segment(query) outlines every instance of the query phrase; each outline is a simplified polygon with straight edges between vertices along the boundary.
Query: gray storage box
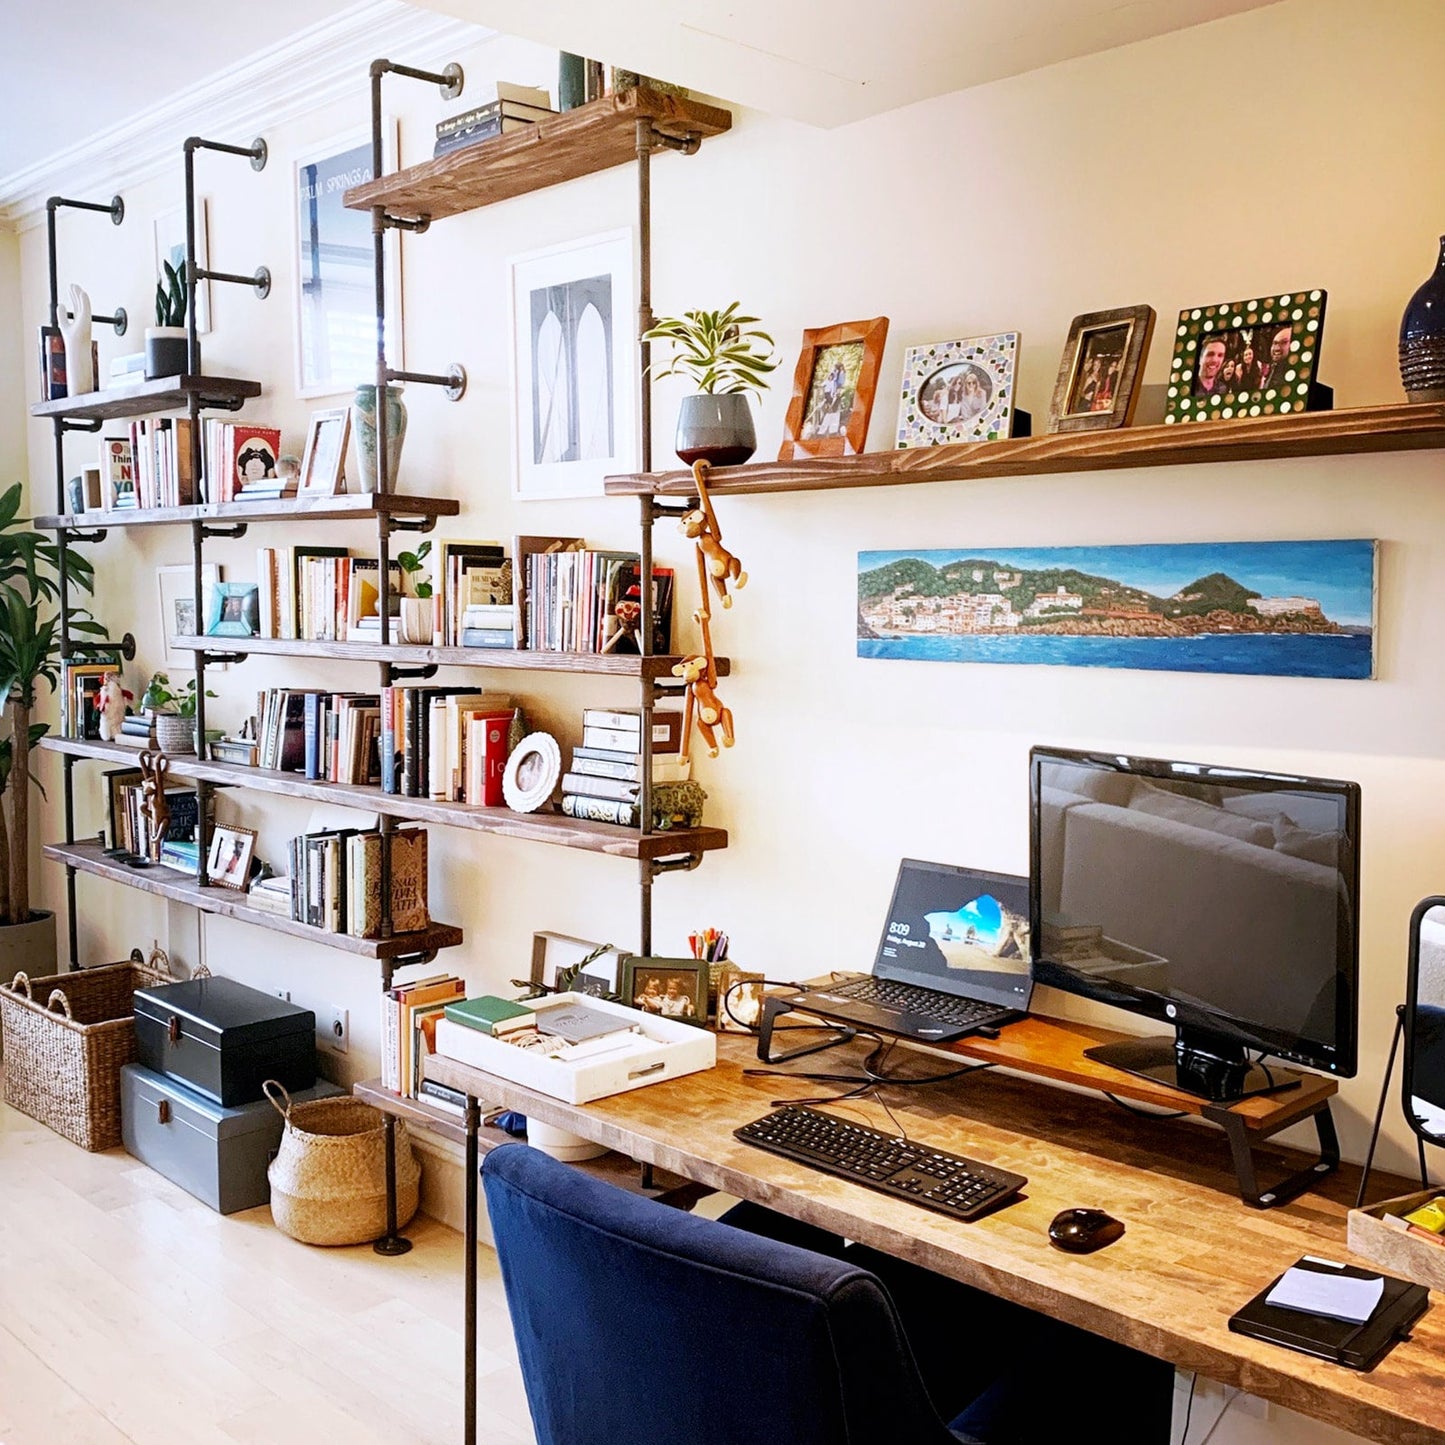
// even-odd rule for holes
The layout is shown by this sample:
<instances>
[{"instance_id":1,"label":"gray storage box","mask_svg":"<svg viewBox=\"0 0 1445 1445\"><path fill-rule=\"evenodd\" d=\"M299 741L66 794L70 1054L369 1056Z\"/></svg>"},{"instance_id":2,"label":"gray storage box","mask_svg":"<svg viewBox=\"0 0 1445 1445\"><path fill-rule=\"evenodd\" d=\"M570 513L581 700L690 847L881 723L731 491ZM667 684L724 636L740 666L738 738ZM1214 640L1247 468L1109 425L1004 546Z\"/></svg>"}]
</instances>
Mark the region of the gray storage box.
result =
<instances>
[{"instance_id":1,"label":"gray storage box","mask_svg":"<svg viewBox=\"0 0 1445 1445\"><path fill-rule=\"evenodd\" d=\"M122 1133L125 1150L220 1213L228 1214L269 1202L267 1167L279 1147L284 1121L268 1100L226 1108L174 1079L137 1064L127 1064L121 1070ZM324 1081L291 1097L297 1102L345 1094L345 1090Z\"/></svg>"}]
</instances>

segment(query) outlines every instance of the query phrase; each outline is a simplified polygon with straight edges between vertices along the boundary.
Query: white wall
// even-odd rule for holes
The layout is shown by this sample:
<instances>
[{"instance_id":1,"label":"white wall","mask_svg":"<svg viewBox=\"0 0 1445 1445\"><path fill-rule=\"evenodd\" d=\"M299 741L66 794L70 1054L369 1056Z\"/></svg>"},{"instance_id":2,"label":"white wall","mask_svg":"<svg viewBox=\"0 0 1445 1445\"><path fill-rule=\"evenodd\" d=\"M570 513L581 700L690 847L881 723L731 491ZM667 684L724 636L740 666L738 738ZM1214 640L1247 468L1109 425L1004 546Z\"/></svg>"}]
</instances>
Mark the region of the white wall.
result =
<instances>
[{"instance_id":1,"label":"white wall","mask_svg":"<svg viewBox=\"0 0 1445 1445\"><path fill-rule=\"evenodd\" d=\"M29 394L24 388L26 352L23 347L20 314L22 292L19 237L13 232L0 229L0 490L24 477L27 438L24 422L24 403Z\"/></svg>"},{"instance_id":2,"label":"white wall","mask_svg":"<svg viewBox=\"0 0 1445 1445\"><path fill-rule=\"evenodd\" d=\"M1343 1087L1339 1117L1348 1152L1361 1153L1404 974L1405 926L1412 901L1439 886L1445 830L1439 816L1445 665L1432 624L1445 605L1445 507L1435 453L1211 466L722 501L726 536L752 577L714 636L737 665L721 691L737 715L737 748L697 769L733 846L656 888L656 947L677 950L695 924L726 927L737 959L779 978L868 961L900 854L1026 869L1026 750L1041 740L1353 778L1365 789L1361 1074ZM1404 78L1438 74L1445 43L1428 0L1356 7L1339 0L1288 3L823 133L750 113L693 159L663 155L654 166L655 304L661 313L741 299L771 324L790 374L802 327L883 314L892 319L872 446L888 447L904 345L1007 328L1022 331L1021 400L1043 419L1069 318L1080 311L1150 301L1163 319L1145 381L1165 376L1172 313L1199 300L1321 284L1331 292L1322 370L1342 406L1401 400L1393 352L1400 311L1434 261L1444 140L1429 90ZM1360 536L1383 540L1380 678L1367 683L858 661L854 655L855 553L865 548ZM472 381L460 405L414 386L401 486L460 497L464 514L442 533L473 538L560 530L613 546L635 538L635 508L627 502L516 504L510 500L506 258L526 250L632 222L633 178L622 169L446 222L405 244L407 365L431 371L461 359ZM273 163L258 177L244 162L203 156L198 189L210 197L213 265L241 272L267 262L279 283L270 301L218 286L206 369L261 378L267 393L247 414L279 424L299 452L309 405L293 396L290 159L297 148L365 125L366 82L358 73L354 102L268 135ZM542 927L635 944L636 872L616 860L441 829L433 831L433 912L466 927L467 945L443 961L492 989L525 970L530 932ZM346 956L216 919L204 924L211 966L318 1007L340 1002L352 1011L351 1076L375 1072L374 967ZM181 200L180 138L172 177L127 191L127 224L63 218L61 281L81 280L101 311L123 303L141 323L152 283L151 217ZM115 533L96 552L103 619L140 637L143 669L159 659L154 566L187 556L181 532ZM82 878L83 959L94 962L166 933L166 911L145 897ZM254 660L220 675L212 717L233 723L269 683L368 685L371 669ZM582 705L629 703L620 682L515 676L533 722L576 742ZM269 527L213 549L233 579L254 576L253 547L311 538L367 548L367 529ZM253 793L222 795L220 815L260 827L263 854L305 824L307 808ZM474 82L490 73L547 84L554 57L520 42L496 41L462 58ZM406 163L423 157L440 106L430 88L394 85ZM45 288L43 229L22 236L24 336L42 319ZM29 423L31 481L51 496L49 430ZM760 412L761 456L774 451L787 398L782 382ZM664 459L678 390L669 382L658 396L658 455ZM59 765L50 758L48 834L57 835ZM658 547L686 564L682 539L663 527ZM62 871L45 869L46 903L63 899ZM102 360L139 342L101 335ZM85 438L68 443L73 468L91 454ZM1407 1160L1399 1124L1385 1162Z\"/></svg>"}]
</instances>

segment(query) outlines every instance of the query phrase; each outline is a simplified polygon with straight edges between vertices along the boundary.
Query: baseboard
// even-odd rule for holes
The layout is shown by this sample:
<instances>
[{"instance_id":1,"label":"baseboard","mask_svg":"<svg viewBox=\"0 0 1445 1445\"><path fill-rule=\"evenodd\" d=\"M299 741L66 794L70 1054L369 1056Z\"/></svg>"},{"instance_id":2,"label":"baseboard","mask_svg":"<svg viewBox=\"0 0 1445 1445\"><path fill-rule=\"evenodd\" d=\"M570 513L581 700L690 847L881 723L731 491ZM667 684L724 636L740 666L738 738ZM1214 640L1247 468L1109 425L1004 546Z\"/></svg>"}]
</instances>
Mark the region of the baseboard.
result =
<instances>
[{"instance_id":1,"label":"baseboard","mask_svg":"<svg viewBox=\"0 0 1445 1445\"><path fill-rule=\"evenodd\" d=\"M464 1231L465 1213L465 1158L463 1148L437 1136L414 1130L411 1134L412 1145L421 1165L420 1212L460 1232ZM493 1242L484 1200L478 1191L478 1239L490 1248Z\"/></svg>"}]
</instances>

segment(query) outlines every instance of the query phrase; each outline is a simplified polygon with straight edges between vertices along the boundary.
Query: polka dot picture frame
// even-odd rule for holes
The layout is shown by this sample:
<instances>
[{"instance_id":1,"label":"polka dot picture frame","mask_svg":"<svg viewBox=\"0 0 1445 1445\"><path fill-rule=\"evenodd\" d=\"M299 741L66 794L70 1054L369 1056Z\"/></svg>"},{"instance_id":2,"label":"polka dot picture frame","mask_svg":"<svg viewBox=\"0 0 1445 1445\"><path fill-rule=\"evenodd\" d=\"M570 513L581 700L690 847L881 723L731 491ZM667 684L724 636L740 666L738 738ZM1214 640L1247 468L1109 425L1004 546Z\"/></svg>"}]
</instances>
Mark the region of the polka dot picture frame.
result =
<instances>
[{"instance_id":1,"label":"polka dot picture frame","mask_svg":"<svg viewBox=\"0 0 1445 1445\"><path fill-rule=\"evenodd\" d=\"M1176 424L1309 411L1317 391L1316 379L1325 318L1326 292L1318 289L1190 308L1179 314L1167 391L1165 424Z\"/></svg>"},{"instance_id":2,"label":"polka dot picture frame","mask_svg":"<svg viewBox=\"0 0 1445 1445\"><path fill-rule=\"evenodd\" d=\"M897 432L897 448L903 448L999 439L1010 437L1015 413L1015 379L1020 333L1011 332L911 347L905 352Z\"/></svg>"}]
</instances>

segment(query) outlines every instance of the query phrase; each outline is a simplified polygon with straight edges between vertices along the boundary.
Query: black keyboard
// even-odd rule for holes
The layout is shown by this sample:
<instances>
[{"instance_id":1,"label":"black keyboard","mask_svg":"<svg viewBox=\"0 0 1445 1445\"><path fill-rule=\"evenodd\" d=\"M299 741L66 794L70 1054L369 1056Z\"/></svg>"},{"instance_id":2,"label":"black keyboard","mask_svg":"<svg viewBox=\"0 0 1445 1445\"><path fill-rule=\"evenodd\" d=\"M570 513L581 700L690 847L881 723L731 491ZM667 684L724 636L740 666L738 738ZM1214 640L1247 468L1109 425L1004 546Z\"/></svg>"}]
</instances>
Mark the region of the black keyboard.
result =
<instances>
[{"instance_id":1,"label":"black keyboard","mask_svg":"<svg viewBox=\"0 0 1445 1445\"><path fill-rule=\"evenodd\" d=\"M920 986L872 976L867 976L827 991L855 1000L872 1003L889 1009L899 1009L946 1024L955 1025L974 1024L1008 1012L996 1004L954 996Z\"/></svg>"},{"instance_id":2,"label":"black keyboard","mask_svg":"<svg viewBox=\"0 0 1445 1445\"><path fill-rule=\"evenodd\" d=\"M808 1107L786 1106L735 1131L735 1137L751 1145L962 1220L973 1220L1011 1198L1027 1183L1026 1177L903 1139Z\"/></svg>"}]
</instances>

